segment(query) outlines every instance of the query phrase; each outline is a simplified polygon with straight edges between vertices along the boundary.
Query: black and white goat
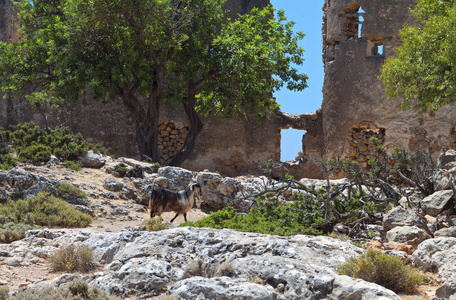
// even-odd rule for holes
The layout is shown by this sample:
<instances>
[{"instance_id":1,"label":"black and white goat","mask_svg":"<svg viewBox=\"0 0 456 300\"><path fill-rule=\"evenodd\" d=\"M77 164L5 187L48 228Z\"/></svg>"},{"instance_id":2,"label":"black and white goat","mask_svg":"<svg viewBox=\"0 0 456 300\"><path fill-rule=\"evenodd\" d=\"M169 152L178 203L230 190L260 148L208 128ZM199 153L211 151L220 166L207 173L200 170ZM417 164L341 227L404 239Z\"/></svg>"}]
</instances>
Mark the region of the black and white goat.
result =
<instances>
[{"instance_id":1,"label":"black and white goat","mask_svg":"<svg viewBox=\"0 0 456 300\"><path fill-rule=\"evenodd\" d=\"M183 214L185 222L187 222L186 213L193 207L195 200L195 193L201 194L201 186L197 183L193 183L188 186L185 190L177 191L173 191L165 188L153 189L150 200L149 204L150 212L150 217L159 216L165 211L174 211L176 215L170 222L172 223L177 217L179 214Z\"/></svg>"}]
</instances>

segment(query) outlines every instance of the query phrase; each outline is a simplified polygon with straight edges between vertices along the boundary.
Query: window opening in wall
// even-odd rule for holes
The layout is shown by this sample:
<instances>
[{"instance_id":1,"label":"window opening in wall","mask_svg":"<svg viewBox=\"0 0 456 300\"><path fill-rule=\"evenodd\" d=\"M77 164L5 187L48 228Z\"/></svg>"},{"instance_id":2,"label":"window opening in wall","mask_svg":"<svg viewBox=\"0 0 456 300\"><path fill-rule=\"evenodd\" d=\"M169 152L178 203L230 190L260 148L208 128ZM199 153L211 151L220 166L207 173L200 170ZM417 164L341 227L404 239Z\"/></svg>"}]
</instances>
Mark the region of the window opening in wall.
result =
<instances>
[{"instance_id":1,"label":"window opening in wall","mask_svg":"<svg viewBox=\"0 0 456 300\"><path fill-rule=\"evenodd\" d=\"M383 57L384 55L384 48L383 41L368 41L368 45L367 54L369 57Z\"/></svg>"},{"instance_id":2,"label":"window opening in wall","mask_svg":"<svg viewBox=\"0 0 456 300\"><path fill-rule=\"evenodd\" d=\"M361 8L362 7L353 1L350 5L343 9L340 15L344 18L343 22L342 29L345 35L345 39L354 38L361 38L362 24L364 21L364 17L365 11Z\"/></svg>"},{"instance_id":3,"label":"window opening in wall","mask_svg":"<svg viewBox=\"0 0 456 300\"><path fill-rule=\"evenodd\" d=\"M360 7L358 11L359 16L358 33L358 38L361 38L362 36L362 28L364 20L363 14L364 16L365 12L365 11Z\"/></svg>"},{"instance_id":4,"label":"window opening in wall","mask_svg":"<svg viewBox=\"0 0 456 300\"><path fill-rule=\"evenodd\" d=\"M279 132L281 133L280 148L281 150L280 159L282 162L294 159L298 153L303 151L303 145L302 143L303 137L306 132L305 130L289 129L283 129Z\"/></svg>"}]
</instances>

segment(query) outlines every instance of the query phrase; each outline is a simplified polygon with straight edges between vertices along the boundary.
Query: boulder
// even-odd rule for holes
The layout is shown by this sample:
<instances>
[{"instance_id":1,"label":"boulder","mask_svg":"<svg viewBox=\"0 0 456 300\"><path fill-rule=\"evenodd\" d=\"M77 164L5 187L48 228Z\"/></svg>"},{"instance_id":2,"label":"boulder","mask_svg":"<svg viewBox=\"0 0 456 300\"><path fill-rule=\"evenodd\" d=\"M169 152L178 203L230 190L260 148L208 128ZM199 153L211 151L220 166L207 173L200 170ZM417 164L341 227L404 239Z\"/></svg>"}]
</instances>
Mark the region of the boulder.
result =
<instances>
[{"instance_id":1,"label":"boulder","mask_svg":"<svg viewBox=\"0 0 456 300\"><path fill-rule=\"evenodd\" d=\"M440 191L433 193L433 194L426 197L422 200L421 205L422 208L425 213L435 217L440 213L451 199L452 199L453 195L453 191L451 190L442 190L444 191Z\"/></svg>"},{"instance_id":2,"label":"boulder","mask_svg":"<svg viewBox=\"0 0 456 300\"><path fill-rule=\"evenodd\" d=\"M439 230L434 232L434 237L455 237L456 239L456 227L452 226L454 227L444 228L443 228Z\"/></svg>"},{"instance_id":3,"label":"boulder","mask_svg":"<svg viewBox=\"0 0 456 300\"><path fill-rule=\"evenodd\" d=\"M452 182L452 175L446 171L440 169L436 169L438 170L435 170L430 178L430 179L434 186L434 190L437 191L446 190L451 188Z\"/></svg>"},{"instance_id":4,"label":"boulder","mask_svg":"<svg viewBox=\"0 0 456 300\"><path fill-rule=\"evenodd\" d=\"M383 226L386 231L390 230L398 226L415 226L423 229L426 231L430 231L427 227L426 220L420 215L416 211L399 206L396 206L383 216Z\"/></svg>"},{"instance_id":5,"label":"boulder","mask_svg":"<svg viewBox=\"0 0 456 300\"><path fill-rule=\"evenodd\" d=\"M112 160L111 157L97 153L95 153L91 150L86 152L81 156L79 158L84 167L91 168L99 168L103 167L106 163L107 162Z\"/></svg>"},{"instance_id":6,"label":"boulder","mask_svg":"<svg viewBox=\"0 0 456 300\"><path fill-rule=\"evenodd\" d=\"M179 167L166 166L158 169L158 176L166 178L168 182L168 188L175 190L179 190L184 189L194 180L194 176L193 172Z\"/></svg>"},{"instance_id":7,"label":"boulder","mask_svg":"<svg viewBox=\"0 0 456 300\"><path fill-rule=\"evenodd\" d=\"M410 258L411 262L416 266L431 272L437 273L437 281L444 283L448 286L452 287L456 287L456 264L454 263L456 260L456 238L452 237L437 237L435 238L426 240L419 245L417 249Z\"/></svg>"},{"instance_id":8,"label":"boulder","mask_svg":"<svg viewBox=\"0 0 456 300\"><path fill-rule=\"evenodd\" d=\"M448 163L456 161L456 151L452 149L451 149L439 155L438 162L438 167L440 168L444 168Z\"/></svg>"},{"instance_id":9,"label":"boulder","mask_svg":"<svg viewBox=\"0 0 456 300\"><path fill-rule=\"evenodd\" d=\"M130 158L129 158L122 157L117 160L121 163L123 163L133 168L136 168L150 174L155 173L158 171L159 167L158 165L140 161Z\"/></svg>"},{"instance_id":10,"label":"boulder","mask_svg":"<svg viewBox=\"0 0 456 300\"><path fill-rule=\"evenodd\" d=\"M416 207L421 204L419 203L426 197L420 193L414 193L409 196L408 195L408 200L405 196L400 199L399 202L403 207L409 207L410 204L412 207Z\"/></svg>"},{"instance_id":11,"label":"boulder","mask_svg":"<svg viewBox=\"0 0 456 300\"><path fill-rule=\"evenodd\" d=\"M389 242L394 242L403 243L414 240L415 238L418 239L418 243L419 243L427 239L431 238L431 236L423 230L415 226L399 226L390 230L386 233L386 237Z\"/></svg>"}]
</instances>

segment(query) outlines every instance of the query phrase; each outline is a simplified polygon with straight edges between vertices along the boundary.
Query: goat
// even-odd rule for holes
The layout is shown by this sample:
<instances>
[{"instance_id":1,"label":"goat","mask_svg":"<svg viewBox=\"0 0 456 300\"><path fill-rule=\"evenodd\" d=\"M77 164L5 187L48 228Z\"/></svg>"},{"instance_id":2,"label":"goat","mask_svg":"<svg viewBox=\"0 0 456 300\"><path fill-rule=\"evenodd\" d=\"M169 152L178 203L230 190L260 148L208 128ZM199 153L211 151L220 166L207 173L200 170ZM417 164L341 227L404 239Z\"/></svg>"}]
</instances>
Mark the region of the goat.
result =
<instances>
[{"instance_id":1,"label":"goat","mask_svg":"<svg viewBox=\"0 0 456 300\"><path fill-rule=\"evenodd\" d=\"M179 214L183 214L185 222L187 222L186 213L193 207L195 200L194 202L195 193L201 194L201 187L199 183L190 184L185 190L178 191L174 191L167 189L163 188L157 189L154 188L152 192L149 204L150 212L150 217L159 216L165 211L174 211L176 214L174 218L169 222L171 223L177 218Z\"/></svg>"}]
</instances>

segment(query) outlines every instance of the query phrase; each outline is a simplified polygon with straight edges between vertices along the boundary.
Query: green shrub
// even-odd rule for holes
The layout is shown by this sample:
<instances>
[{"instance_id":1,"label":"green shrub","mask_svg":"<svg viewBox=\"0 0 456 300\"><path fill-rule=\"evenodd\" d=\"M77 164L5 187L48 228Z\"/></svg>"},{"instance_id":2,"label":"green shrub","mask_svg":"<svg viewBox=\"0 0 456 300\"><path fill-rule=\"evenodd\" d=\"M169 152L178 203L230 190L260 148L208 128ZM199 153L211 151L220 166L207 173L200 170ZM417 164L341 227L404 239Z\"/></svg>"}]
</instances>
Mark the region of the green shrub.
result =
<instances>
[{"instance_id":1,"label":"green shrub","mask_svg":"<svg viewBox=\"0 0 456 300\"><path fill-rule=\"evenodd\" d=\"M427 277L419 272L418 270L409 266L405 265L401 259L393 256L387 255L379 251L369 250L366 253L360 256L351 258L345 263L338 266L337 271L340 274L362 279L366 281L376 283L397 293L404 292L413 292L418 285L422 285L427 281Z\"/></svg>"},{"instance_id":2,"label":"green shrub","mask_svg":"<svg viewBox=\"0 0 456 300\"><path fill-rule=\"evenodd\" d=\"M9 170L15 167L17 162L17 159L12 156L11 154L7 153L6 154L0 155L0 170Z\"/></svg>"},{"instance_id":3,"label":"green shrub","mask_svg":"<svg viewBox=\"0 0 456 300\"><path fill-rule=\"evenodd\" d=\"M49 287L37 289L28 289L24 291L20 291L15 294L12 298L7 298L5 299L18 300L34 300L38 299L53 300L106 300L121 299L116 296L107 294L107 293L100 289L95 287L90 287L86 282L81 279L75 279L66 286L63 286L56 288Z\"/></svg>"},{"instance_id":4,"label":"green shrub","mask_svg":"<svg viewBox=\"0 0 456 300\"><path fill-rule=\"evenodd\" d=\"M90 270L94 267L93 258L93 249L88 246L76 246L73 244L69 244L61 247L50 255L48 261L50 264L53 271L66 271L64 272L79 271L86 272Z\"/></svg>"},{"instance_id":5,"label":"green shrub","mask_svg":"<svg viewBox=\"0 0 456 300\"><path fill-rule=\"evenodd\" d=\"M62 181L59 185L58 189L63 192L71 195L78 198L86 199L88 198L87 194L75 186L74 185L63 182Z\"/></svg>"},{"instance_id":6,"label":"green shrub","mask_svg":"<svg viewBox=\"0 0 456 300\"><path fill-rule=\"evenodd\" d=\"M66 167L75 171L79 171L81 170L83 166L82 162L76 161L67 160L69 161L65 161L64 164Z\"/></svg>"},{"instance_id":7,"label":"green shrub","mask_svg":"<svg viewBox=\"0 0 456 300\"><path fill-rule=\"evenodd\" d=\"M121 163L117 164L114 168L114 172L115 171L122 177L124 177L126 174L130 169L123 163Z\"/></svg>"},{"instance_id":8,"label":"green shrub","mask_svg":"<svg viewBox=\"0 0 456 300\"><path fill-rule=\"evenodd\" d=\"M92 217L73 208L66 202L47 193L40 193L31 197L30 197L25 200L17 200L19 201L8 200L6 204L0 204L0 215L10 217L14 223L19 223L23 222L28 218L32 217L36 225L52 227L84 227L88 225L92 222Z\"/></svg>"},{"instance_id":9,"label":"green shrub","mask_svg":"<svg viewBox=\"0 0 456 300\"><path fill-rule=\"evenodd\" d=\"M169 229L169 227L167 224L163 223L163 219L160 215L158 218L152 218L147 220L144 224L146 227L148 231L158 231L162 230Z\"/></svg>"},{"instance_id":10,"label":"green shrub","mask_svg":"<svg viewBox=\"0 0 456 300\"><path fill-rule=\"evenodd\" d=\"M365 212L372 213L384 209L383 207L375 207L374 203L367 199L361 200L364 196L364 192L351 191L350 196L346 197L341 193L333 192L338 187L334 187L330 190L332 206L340 215L336 215L330 207L324 204L327 199L327 192L323 189L316 190L311 188L306 188L307 193L294 193L291 197L289 202L283 202L277 197L266 194L263 198L256 198L256 206L251 208L247 214L237 214L233 208L228 207L220 211L213 213L208 217L196 222L188 222L180 225L185 226L221 228L228 228L240 231L254 232L286 236L298 234L319 234L331 232L334 224L341 221L337 218L341 215L346 214L353 217L345 219L347 223L356 221L359 212Z\"/></svg>"},{"instance_id":11,"label":"green shrub","mask_svg":"<svg viewBox=\"0 0 456 300\"><path fill-rule=\"evenodd\" d=\"M0 127L0 168L7 169L15 166L16 160L7 156L13 153L17 153L17 159L23 162L30 162L34 163L47 162L52 154L64 161L75 161L85 152L90 150L101 153L106 154L107 151L103 147L91 144L85 141L81 134L72 134L68 127L52 129L48 131L41 129L33 123L18 124L16 131L7 131ZM77 165L71 164L72 167Z\"/></svg>"},{"instance_id":12,"label":"green shrub","mask_svg":"<svg viewBox=\"0 0 456 300\"><path fill-rule=\"evenodd\" d=\"M11 242L25 238L25 235L26 231L39 228L41 227L32 225L27 224L9 222L5 224L0 224L0 243L11 243Z\"/></svg>"}]
</instances>

